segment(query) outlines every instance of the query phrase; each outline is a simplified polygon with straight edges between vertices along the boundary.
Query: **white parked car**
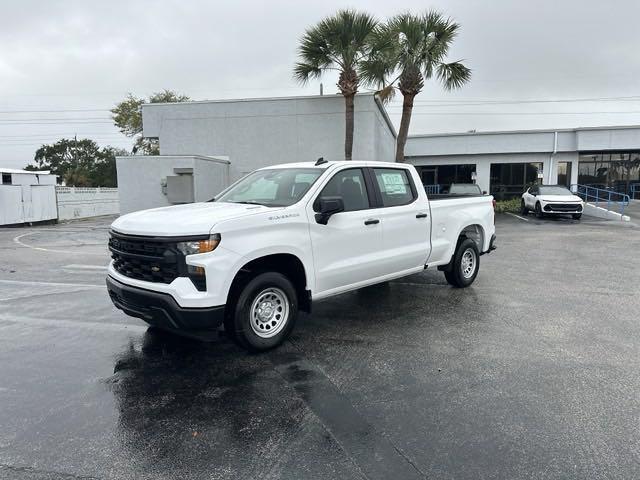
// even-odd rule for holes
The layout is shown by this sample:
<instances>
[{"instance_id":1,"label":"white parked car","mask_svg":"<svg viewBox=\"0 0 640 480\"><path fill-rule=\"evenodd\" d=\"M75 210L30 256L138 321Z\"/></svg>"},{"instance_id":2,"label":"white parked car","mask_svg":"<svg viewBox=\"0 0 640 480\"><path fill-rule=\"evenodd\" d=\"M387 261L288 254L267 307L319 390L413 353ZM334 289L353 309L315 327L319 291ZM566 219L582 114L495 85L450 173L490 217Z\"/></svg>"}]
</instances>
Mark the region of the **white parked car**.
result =
<instances>
[{"instance_id":1,"label":"white parked car","mask_svg":"<svg viewBox=\"0 0 640 480\"><path fill-rule=\"evenodd\" d=\"M448 282L457 287L469 287L478 273L481 255L495 249L494 213L491 196L443 196L430 202L414 166L394 163L347 161L329 162L321 159L316 162L281 165L257 170L230 186L212 201L146 210L122 216L113 223L109 243L112 259L108 269L107 286L114 305L126 313L158 327L180 333L201 335L213 331L223 323L228 335L248 350L265 350L280 344L292 329L299 309L310 313L312 301L437 267L443 271Z\"/></svg>"},{"instance_id":2,"label":"white parked car","mask_svg":"<svg viewBox=\"0 0 640 480\"><path fill-rule=\"evenodd\" d=\"M571 214L574 219L580 219L584 208L584 203L581 197L574 194L564 186L554 185L533 185L526 192L522 194L521 207L521 213L526 216L529 211L534 211L537 217L540 218L547 214Z\"/></svg>"}]
</instances>

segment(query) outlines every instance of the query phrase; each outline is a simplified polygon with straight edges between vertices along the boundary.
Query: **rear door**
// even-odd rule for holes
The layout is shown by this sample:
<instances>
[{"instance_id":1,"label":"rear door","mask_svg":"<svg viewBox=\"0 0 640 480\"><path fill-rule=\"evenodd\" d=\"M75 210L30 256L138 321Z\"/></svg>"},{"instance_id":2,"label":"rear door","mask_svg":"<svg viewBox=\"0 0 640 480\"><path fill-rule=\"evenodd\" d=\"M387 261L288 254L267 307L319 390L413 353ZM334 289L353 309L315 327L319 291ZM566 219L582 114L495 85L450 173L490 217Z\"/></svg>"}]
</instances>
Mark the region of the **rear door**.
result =
<instances>
[{"instance_id":1,"label":"rear door","mask_svg":"<svg viewBox=\"0 0 640 480\"><path fill-rule=\"evenodd\" d=\"M316 295L336 293L359 283L364 283L382 274L383 270L380 260L383 255L382 246L382 232L380 222L372 208L374 201L373 192L368 188L363 168L348 168L337 171L321 189L319 194L307 205L307 211L316 277ZM324 196L342 198L346 210L332 215L325 226L316 222L315 215L319 199Z\"/></svg>"},{"instance_id":2,"label":"rear door","mask_svg":"<svg viewBox=\"0 0 640 480\"><path fill-rule=\"evenodd\" d=\"M424 266L430 253L430 221L428 204L425 197L418 195L417 187L410 172L407 168L369 168L376 191L377 199L379 208L375 209L375 216L380 219L382 226L382 247L384 251L384 267L387 274L399 272Z\"/></svg>"}]
</instances>

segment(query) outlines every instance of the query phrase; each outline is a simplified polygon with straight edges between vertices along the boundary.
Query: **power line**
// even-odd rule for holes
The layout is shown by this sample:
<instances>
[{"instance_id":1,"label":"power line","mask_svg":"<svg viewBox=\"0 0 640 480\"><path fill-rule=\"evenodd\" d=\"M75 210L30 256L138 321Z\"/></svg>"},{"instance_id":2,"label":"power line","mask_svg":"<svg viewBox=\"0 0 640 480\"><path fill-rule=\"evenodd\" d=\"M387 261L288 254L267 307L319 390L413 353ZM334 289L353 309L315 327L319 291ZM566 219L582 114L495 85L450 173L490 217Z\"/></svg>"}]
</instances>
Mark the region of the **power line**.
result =
<instances>
[{"instance_id":1,"label":"power line","mask_svg":"<svg viewBox=\"0 0 640 480\"><path fill-rule=\"evenodd\" d=\"M18 121L0 120L0 125L6 125L10 126L13 125L66 125L64 124L72 125L95 124L114 124L110 121L94 120L96 121L82 121L78 120L70 121L34 121L24 122Z\"/></svg>"},{"instance_id":2,"label":"power line","mask_svg":"<svg viewBox=\"0 0 640 480\"><path fill-rule=\"evenodd\" d=\"M426 105L434 107L450 106L503 105L530 104L568 103L591 102L636 102L640 101L640 96L629 96L625 97L601 97L585 98L563 99L534 99L512 100L462 100L458 101L454 100L429 100L415 101L414 106ZM391 104L387 107L396 108L401 108L403 105L393 105Z\"/></svg>"},{"instance_id":3,"label":"power line","mask_svg":"<svg viewBox=\"0 0 640 480\"><path fill-rule=\"evenodd\" d=\"M110 109L56 109L54 110L0 110L0 114L13 114L36 113L56 113L79 112L110 112Z\"/></svg>"},{"instance_id":4,"label":"power line","mask_svg":"<svg viewBox=\"0 0 640 480\"><path fill-rule=\"evenodd\" d=\"M581 112L412 112L412 115L436 115L434 116L442 115L446 116L447 115L500 115L507 116L530 115L587 115L610 114L640 114L640 111L590 111L584 112ZM393 115L400 115L402 112L392 112Z\"/></svg>"}]
</instances>

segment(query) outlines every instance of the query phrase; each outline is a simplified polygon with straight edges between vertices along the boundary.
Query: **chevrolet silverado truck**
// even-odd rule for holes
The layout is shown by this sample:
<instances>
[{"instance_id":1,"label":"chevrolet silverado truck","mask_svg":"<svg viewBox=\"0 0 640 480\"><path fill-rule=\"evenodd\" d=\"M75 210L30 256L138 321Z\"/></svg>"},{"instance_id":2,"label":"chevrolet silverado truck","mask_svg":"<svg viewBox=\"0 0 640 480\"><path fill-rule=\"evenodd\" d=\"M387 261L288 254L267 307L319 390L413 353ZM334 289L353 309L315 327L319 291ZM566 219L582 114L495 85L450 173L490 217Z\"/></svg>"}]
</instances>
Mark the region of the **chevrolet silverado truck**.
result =
<instances>
[{"instance_id":1,"label":"chevrolet silverado truck","mask_svg":"<svg viewBox=\"0 0 640 480\"><path fill-rule=\"evenodd\" d=\"M260 169L242 178L208 202L172 206L130 213L115 220L111 226L109 248L112 257L106 281L110 297L117 308L156 327L188 335L205 336L223 326L229 337L250 351L268 350L280 344L291 332L300 310L310 313L313 301L420 272L426 268L438 267L453 287L471 286L478 273L481 255L495 249L493 197L485 195L443 196L430 202L413 165L366 161L328 161L320 159L316 162L284 164Z\"/></svg>"}]
</instances>

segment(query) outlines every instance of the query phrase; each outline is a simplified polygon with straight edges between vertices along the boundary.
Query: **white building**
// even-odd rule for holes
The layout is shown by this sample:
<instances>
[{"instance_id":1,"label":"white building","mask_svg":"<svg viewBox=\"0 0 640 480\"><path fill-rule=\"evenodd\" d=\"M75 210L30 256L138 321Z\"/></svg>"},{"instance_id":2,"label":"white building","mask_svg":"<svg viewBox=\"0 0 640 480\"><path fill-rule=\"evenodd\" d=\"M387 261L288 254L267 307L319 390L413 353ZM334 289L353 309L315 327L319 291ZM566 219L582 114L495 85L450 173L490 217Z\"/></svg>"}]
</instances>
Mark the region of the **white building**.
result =
<instances>
[{"instance_id":1,"label":"white building","mask_svg":"<svg viewBox=\"0 0 640 480\"><path fill-rule=\"evenodd\" d=\"M453 182L471 182L474 177L481 188L493 194L499 199L519 195L527 185L539 181L552 184L585 184L632 193L636 187L640 197L640 126L618 127L415 135L409 137L405 151L407 160L419 169L424 184L433 192ZM279 163L314 160L321 156L329 160L344 158L344 98L338 95L188 102L144 105L142 109L144 136L159 139L161 157L174 159L179 164L181 158L221 156L229 160L228 181L232 182L254 169ZM396 132L382 103L372 94L358 94L355 101L354 159L394 161ZM118 158L119 186L129 177L141 179L142 172L135 168L136 157ZM156 196L160 190L160 180L154 171L150 197ZM121 189L121 211L138 209L137 203L122 208L128 197ZM161 203L154 202L153 206L167 204L166 195ZM140 190L137 195L144 198L148 191Z\"/></svg>"},{"instance_id":2,"label":"white building","mask_svg":"<svg viewBox=\"0 0 640 480\"><path fill-rule=\"evenodd\" d=\"M18 170L14 169L0 168L0 225L8 225L53 220L57 219L56 190L56 176L47 172Z\"/></svg>"},{"instance_id":3,"label":"white building","mask_svg":"<svg viewBox=\"0 0 640 480\"><path fill-rule=\"evenodd\" d=\"M257 168L280 163L315 160L321 156L329 160L344 159L345 112L344 97L337 95L318 96L186 102L182 103L146 104L142 107L144 136L159 138L161 155L186 155L227 156L230 162L230 180L234 181ZM356 95L355 104L355 124L353 154L354 159L379 159L394 160L395 131L382 104L371 94Z\"/></svg>"},{"instance_id":4,"label":"white building","mask_svg":"<svg viewBox=\"0 0 640 480\"><path fill-rule=\"evenodd\" d=\"M640 126L621 126L554 130L540 130L421 135L409 137L405 151L406 160L419 168L424 185L441 186L457 182L470 182L472 172L476 172L477 182L483 190L488 191L499 199L521 194L527 185L536 182L541 173L543 184L588 185L632 194L640 183Z\"/></svg>"}]
</instances>

